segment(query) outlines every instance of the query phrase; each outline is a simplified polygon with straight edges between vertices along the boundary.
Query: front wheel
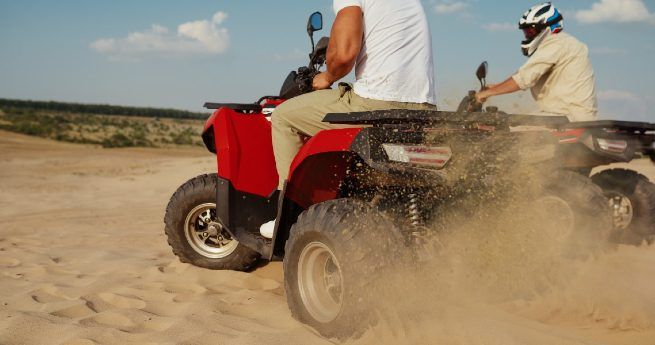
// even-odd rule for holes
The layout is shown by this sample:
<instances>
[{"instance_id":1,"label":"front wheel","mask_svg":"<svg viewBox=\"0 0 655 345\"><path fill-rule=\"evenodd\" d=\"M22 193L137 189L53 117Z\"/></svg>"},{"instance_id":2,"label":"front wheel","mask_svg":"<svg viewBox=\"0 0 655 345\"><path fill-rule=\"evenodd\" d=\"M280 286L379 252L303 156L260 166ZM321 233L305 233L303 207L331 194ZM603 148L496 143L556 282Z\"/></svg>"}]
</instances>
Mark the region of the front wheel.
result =
<instances>
[{"instance_id":1,"label":"front wheel","mask_svg":"<svg viewBox=\"0 0 655 345\"><path fill-rule=\"evenodd\" d=\"M625 169L612 169L603 171L591 177L593 182L602 188L610 206L614 225L613 240L624 243L639 244L646 239L652 238L655 234L655 184L651 183L648 178L636 172Z\"/></svg>"},{"instance_id":2,"label":"front wheel","mask_svg":"<svg viewBox=\"0 0 655 345\"><path fill-rule=\"evenodd\" d=\"M390 267L394 261L398 261L404 242L396 226L389 220L367 205L358 201L346 199L327 201L313 206L299 216L297 223L292 227L285 249L284 267L287 301L292 314L296 319L313 327L322 335L328 338L335 337L341 339L356 337L372 323L372 317L370 299L375 288L374 280L383 275L380 271Z\"/></svg>"},{"instance_id":3,"label":"front wheel","mask_svg":"<svg viewBox=\"0 0 655 345\"><path fill-rule=\"evenodd\" d=\"M601 189L594 185L588 177L569 171L559 171L548 179L543 186L543 190L540 196L533 201L533 205L546 216L542 225L551 239L563 244L562 253L568 256L583 256L596 253L607 246L611 230L611 221L609 215L609 209L605 198Z\"/></svg>"},{"instance_id":4,"label":"front wheel","mask_svg":"<svg viewBox=\"0 0 655 345\"><path fill-rule=\"evenodd\" d=\"M174 194L168 204L165 217L165 232L168 238L168 242L174 253L182 262L209 269L246 271L250 269L259 256L256 252L242 245L225 230L220 219L216 217L217 181L216 173L196 177L183 184Z\"/></svg>"}]
</instances>

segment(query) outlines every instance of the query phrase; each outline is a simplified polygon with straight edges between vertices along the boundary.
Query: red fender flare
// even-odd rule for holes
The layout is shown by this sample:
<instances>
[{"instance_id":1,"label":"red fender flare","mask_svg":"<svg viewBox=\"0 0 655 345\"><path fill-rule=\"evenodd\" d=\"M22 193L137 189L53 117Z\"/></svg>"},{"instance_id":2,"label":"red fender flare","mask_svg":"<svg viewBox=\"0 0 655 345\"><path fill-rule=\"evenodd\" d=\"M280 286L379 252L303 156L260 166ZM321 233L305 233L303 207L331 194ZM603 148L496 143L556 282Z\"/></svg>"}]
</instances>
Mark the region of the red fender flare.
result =
<instances>
[{"instance_id":1,"label":"red fender flare","mask_svg":"<svg viewBox=\"0 0 655 345\"><path fill-rule=\"evenodd\" d=\"M351 146L354 140L363 128L348 128L346 129L334 129L322 131L310 139L299 152L292 163L287 184L286 196L302 207L306 208L314 204L336 198L342 181L345 177L352 158L355 154L351 150Z\"/></svg>"}]
</instances>

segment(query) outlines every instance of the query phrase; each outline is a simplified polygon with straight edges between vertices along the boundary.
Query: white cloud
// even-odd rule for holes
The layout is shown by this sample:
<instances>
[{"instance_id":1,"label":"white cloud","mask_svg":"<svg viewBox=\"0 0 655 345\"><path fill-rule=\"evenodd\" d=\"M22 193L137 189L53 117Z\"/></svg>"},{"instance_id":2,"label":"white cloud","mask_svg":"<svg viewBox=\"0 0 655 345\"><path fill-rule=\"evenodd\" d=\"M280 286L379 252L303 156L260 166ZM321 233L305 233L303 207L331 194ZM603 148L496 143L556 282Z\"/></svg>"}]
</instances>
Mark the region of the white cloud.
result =
<instances>
[{"instance_id":1,"label":"white cloud","mask_svg":"<svg viewBox=\"0 0 655 345\"><path fill-rule=\"evenodd\" d=\"M642 0L601 0L592 5L591 9L576 11L575 18L580 22L589 24L607 22L625 23L638 22L646 22L655 23L655 15L651 13Z\"/></svg>"},{"instance_id":2,"label":"white cloud","mask_svg":"<svg viewBox=\"0 0 655 345\"><path fill-rule=\"evenodd\" d=\"M449 14L462 12L466 10L469 6L469 4L464 2L458 1L444 1L446 2L441 2L435 5L434 9L437 14Z\"/></svg>"},{"instance_id":3,"label":"white cloud","mask_svg":"<svg viewBox=\"0 0 655 345\"><path fill-rule=\"evenodd\" d=\"M202 20L184 23L179 25L176 32L172 33L167 27L155 24L150 29L140 32L129 33L126 38L106 38L97 40L90 45L92 49L100 53L108 55L112 61L133 61L143 56L162 55L177 55L220 54L225 52L229 48L230 40L228 30L220 26L228 16L223 12L217 12L211 20Z\"/></svg>"},{"instance_id":4,"label":"white cloud","mask_svg":"<svg viewBox=\"0 0 655 345\"><path fill-rule=\"evenodd\" d=\"M503 22L505 23L492 23L486 24L482 26L484 30L492 32L501 32L518 30L518 25L507 22Z\"/></svg>"}]
</instances>

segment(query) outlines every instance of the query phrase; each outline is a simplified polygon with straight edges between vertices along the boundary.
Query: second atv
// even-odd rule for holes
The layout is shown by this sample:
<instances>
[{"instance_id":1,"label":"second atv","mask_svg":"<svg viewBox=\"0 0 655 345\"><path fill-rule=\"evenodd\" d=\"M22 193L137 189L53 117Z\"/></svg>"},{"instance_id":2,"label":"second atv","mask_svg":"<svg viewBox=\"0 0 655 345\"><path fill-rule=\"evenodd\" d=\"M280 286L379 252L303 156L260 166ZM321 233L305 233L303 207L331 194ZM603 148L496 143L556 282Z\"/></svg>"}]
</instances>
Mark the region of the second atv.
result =
<instances>
[{"instance_id":1,"label":"second atv","mask_svg":"<svg viewBox=\"0 0 655 345\"><path fill-rule=\"evenodd\" d=\"M633 170L623 168L604 168L613 163L627 163L637 159L650 157L653 161L655 149L655 125L648 123L603 120L597 121L566 123L549 129L554 137L559 141L558 156L560 164L566 169L588 177L596 167L604 169L591 175L592 181L602 189L609 203L614 226L612 240L619 243L638 244L655 241L655 184L645 176ZM482 105L475 100L476 91L470 91L457 108L459 113L484 112L490 114L500 113L496 107L488 107L484 110ZM478 68L476 75L480 82L482 91L486 86L487 63L483 62Z\"/></svg>"}]
</instances>

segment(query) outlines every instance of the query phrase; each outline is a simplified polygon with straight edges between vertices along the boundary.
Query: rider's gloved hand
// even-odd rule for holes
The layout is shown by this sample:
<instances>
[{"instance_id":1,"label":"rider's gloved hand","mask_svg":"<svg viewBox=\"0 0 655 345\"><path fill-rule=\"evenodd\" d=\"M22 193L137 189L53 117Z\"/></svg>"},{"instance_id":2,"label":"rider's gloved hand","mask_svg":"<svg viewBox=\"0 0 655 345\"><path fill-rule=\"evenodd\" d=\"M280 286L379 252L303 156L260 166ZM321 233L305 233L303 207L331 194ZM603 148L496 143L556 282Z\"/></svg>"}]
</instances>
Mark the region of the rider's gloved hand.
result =
<instances>
[{"instance_id":1,"label":"rider's gloved hand","mask_svg":"<svg viewBox=\"0 0 655 345\"><path fill-rule=\"evenodd\" d=\"M333 85L334 81L329 73L330 72L323 72L316 75L313 80L312 86L314 90L321 90L328 89Z\"/></svg>"},{"instance_id":2,"label":"rider's gloved hand","mask_svg":"<svg viewBox=\"0 0 655 345\"><path fill-rule=\"evenodd\" d=\"M490 96L487 92L487 90L483 90L485 91L481 91L475 94L475 98L477 102L481 104L486 102L486 101Z\"/></svg>"},{"instance_id":3,"label":"rider's gloved hand","mask_svg":"<svg viewBox=\"0 0 655 345\"><path fill-rule=\"evenodd\" d=\"M488 90L493 89L499 85L500 84L486 84L480 92L476 93L475 98L478 103L482 104L486 102L488 98L492 96L490 92L488 92Z\"/></svg>"}]
</instances>

